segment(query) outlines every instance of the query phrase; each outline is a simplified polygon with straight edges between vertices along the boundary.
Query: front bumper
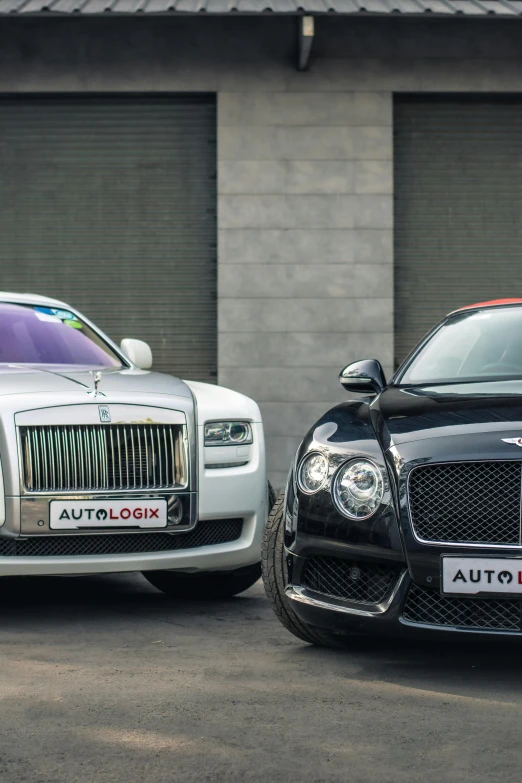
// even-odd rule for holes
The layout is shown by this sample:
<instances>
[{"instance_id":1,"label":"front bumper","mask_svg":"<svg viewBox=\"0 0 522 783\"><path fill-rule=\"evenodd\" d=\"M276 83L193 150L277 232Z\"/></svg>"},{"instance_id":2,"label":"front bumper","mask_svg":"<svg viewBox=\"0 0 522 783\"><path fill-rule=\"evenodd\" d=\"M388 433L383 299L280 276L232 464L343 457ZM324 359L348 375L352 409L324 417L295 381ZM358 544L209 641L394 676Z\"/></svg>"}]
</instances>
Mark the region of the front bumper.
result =
<instances>
[{"instance_id":1,"label":"front bumper","mask_svg":"<svg viewBox=\"0 0 522 783\"><path fill-rule=\"evenodd\" d=\"M286 595L299 618L309 625L341 634L359 633L400 636L416 635L422 637L431 636L435 633L474 635L487 637L496 636L522 637L522 600L518 598L497 598L449 597L442 596L436 587L425 587L414 582L405 563L395 571L389 588L376 603L338 597L341 590L335 595L316 589L322 585L311 585L306 576L306 559L287 551L290 582L286 589ZM363 562L366 568L372 567L372 561L367 559ZM373 563L376 567L382 567L382 560ZM350 556L351 563L357 559L353 552Z\"/></svg>"},{"instance_id":2,"label":"front bumper","mask_svg":"<svg viewBox=\"0 0 522 783\"><path fill-rule=\"evenodd\" d=\"M178 570L187 572L229 570L233 570L259 562L264 519L254 514L244 518L240 536L235 540L225 543L169 551L125 554L121 555L84 555L49 557L0 556L0 576L37 575L67 575L162 570ZM136 548L139 548L139 536L151 534L133 533L137 541ZM191 534L180 532L171 535L175 537L182 537ZM104 535L123 535L120 533L112 533Z\"/></svg>"}]
</instances>

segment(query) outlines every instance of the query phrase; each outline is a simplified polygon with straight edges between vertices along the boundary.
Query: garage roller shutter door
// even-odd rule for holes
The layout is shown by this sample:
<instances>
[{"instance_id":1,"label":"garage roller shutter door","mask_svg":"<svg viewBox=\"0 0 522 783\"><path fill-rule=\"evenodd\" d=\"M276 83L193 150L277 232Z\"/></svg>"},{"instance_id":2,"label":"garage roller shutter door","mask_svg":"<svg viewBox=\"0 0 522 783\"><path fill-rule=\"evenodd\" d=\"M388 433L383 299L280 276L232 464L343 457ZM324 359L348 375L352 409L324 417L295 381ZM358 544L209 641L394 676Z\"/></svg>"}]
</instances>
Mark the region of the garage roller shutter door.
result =
<instances>
[{"instance_id":1,"label":"garage roller shutter door","mask_svg":"<svg viewBox=\"0 0 522 783\"><path fill-rule=\"evenodd\" d=\"M74 304L118 342L125 336L146 340L152 345L155 369L215 383L217 362L216 263L216 122L214 98L166 97L28 97L0 100L0 284L2 289L51 295Z\"/></svg>"},{"instance_id":2,"label":"garage roller shutter door","mask_svg":"<svg viewBox=\"0 0 522 783\"><path fill-rule=\"evenodd\" d=\"M395 317L396 361L401 361L429 328L448 312L463 305L495 298L522 297L522 103L518 98L475 99L458 96L454 99L446 97L397 98L395 104Z\"/></svg>"}]
</instances>

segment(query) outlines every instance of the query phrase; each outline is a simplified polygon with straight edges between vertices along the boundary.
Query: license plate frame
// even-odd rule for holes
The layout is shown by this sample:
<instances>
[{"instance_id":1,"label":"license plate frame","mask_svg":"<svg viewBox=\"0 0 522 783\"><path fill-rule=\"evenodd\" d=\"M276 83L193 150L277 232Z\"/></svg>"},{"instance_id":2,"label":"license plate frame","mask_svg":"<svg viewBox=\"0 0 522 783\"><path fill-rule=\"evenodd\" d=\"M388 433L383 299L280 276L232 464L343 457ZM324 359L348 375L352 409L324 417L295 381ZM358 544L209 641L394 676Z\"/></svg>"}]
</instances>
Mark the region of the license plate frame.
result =
<instances>
[{"instance_id":1,"label":"license plate frame","mask_svg":"<svg viewBox=\"0 0 522 783\"><path fill-rule=\"evenodd\" d=\"M476 597L495 598L522 597L522 556L494 555L441 555L440 592L444 597ZM449 582L456 587L453 591L447 589Z\"/></svg>"},{"instance_id":2,"label":"license plate frame","mask_svg":"<svg viewBox=\"0 0 522 783\"><path fill-rule=\"evenodd\" d=\"M70 531L93 530L102 531L123 529L146 530L166 529L168 522L166 498L116 498L112 499L104 498L92 498L87 500L73 499L54 499L49 501L49 528L54 531Z\"/></svg>"}]
</instances>

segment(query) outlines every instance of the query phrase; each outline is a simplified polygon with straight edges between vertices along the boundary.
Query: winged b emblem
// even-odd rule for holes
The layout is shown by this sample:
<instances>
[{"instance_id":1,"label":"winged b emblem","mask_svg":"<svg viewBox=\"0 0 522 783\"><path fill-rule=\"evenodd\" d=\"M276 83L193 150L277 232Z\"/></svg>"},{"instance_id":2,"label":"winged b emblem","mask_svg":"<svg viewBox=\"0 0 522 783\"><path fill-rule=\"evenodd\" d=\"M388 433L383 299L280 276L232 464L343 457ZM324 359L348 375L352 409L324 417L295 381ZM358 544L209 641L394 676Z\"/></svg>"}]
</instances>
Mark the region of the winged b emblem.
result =
<instances>
[{"instance_id":1,"label":"winged b emblem","mask_svg":"<svg viewBox=\"0 0 522 783\"><path fill-rule=\"evenodd\" d=\"M522 437L517 437L519 438L506 438L501 440L504 442L510 444L516 445L520 447L522 447Z\"/></svg>"}]
</instances>

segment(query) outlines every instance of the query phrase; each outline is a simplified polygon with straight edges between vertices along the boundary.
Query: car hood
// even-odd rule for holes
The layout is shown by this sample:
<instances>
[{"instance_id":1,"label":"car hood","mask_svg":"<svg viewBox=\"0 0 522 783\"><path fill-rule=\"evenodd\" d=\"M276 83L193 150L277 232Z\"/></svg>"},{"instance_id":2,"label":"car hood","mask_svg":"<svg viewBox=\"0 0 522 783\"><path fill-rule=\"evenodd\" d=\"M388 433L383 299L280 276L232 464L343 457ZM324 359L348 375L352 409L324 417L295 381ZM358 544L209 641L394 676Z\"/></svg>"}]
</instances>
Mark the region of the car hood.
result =
<instances>
[{"instance_id":1,"label":"car hood","mask_svg":"<svg viewBox=\"0 0 522 783\"><path fill-rule=\"evenodd\" d=\"M52 393L64 394L82 391L88 392L94 388L93 376L89 368L52 365L0 365L0 396ZM99 391L112 394L125 393L165 394L186 397L192 397L191 391L183 381L175 377L163 374L135 369L109 369L100 371L102 376L99 385Z\"/></svg>"},{"instance_id":2,"label":"car hood","mask_svg":"<svg viewBox=\"0 0 522 783\"><path fill-rule=\"evenodd\" d=\"M522 436L522 381L517 381L492 382L406 387L388 386L371 405L372 421L383 449L415 441L448 437L454 438L501 433L515 437Z\"/></svg>"}]
</instances>

